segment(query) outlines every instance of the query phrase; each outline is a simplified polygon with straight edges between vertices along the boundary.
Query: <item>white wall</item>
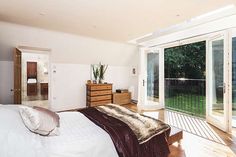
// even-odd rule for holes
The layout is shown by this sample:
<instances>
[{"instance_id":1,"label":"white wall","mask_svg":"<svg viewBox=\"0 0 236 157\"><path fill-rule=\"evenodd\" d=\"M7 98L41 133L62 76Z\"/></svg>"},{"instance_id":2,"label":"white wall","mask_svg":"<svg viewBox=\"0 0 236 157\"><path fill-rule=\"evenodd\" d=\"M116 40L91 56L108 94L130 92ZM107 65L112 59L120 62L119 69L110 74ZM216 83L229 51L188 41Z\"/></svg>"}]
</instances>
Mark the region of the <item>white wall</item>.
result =
<instances>
[{"instance_id":1,"label":"white wall","mask_svg":"<svg viewBox=\"0 0 236 157\"><path fill-rule=\"evenodd\" d=\"M86 103L86 80L90 80L90 65L76 64L52 64L52 81L51 79L52 85L52 97L51 104L54 104L50 107L54 110L61 110L77 108L85 107ZM113 91L118 88L129 88L130 86L134 86L135 90L134 98L137 100L137 78L132 76L130 72L131 68L126 66L109 66L107 71L105 75L105 81L109 83L113 83Z\"/></svg>"},{"instance_id":2,"label":"white wall","mask_svg":"<svg viewBox=\"0 0 236 157\"><path fill-rule=\"evenodd\" d=\"M52 49L51 59L53 63L65 63L86 64L97 63L101 61L107 64L112 65L118 65L122 66L126 65L137 64L135 57L137 54L137 47L123 43L120 43L96 39L82 36L78 36L70 34L58 32L50 31L41 29L3 22L0 22L0 60L7 61L12 60L12 52L14 48L20 45L26 46L48 48Z\"/></svg>"},{"instance_id":3,"label":"white wall","mask_svg":"<svg viewBox=\"0 0 236 157\"><path fill-rule=\"evenodd\" d=\"M13 62L9 61L0 61L0 104L13 103L13 92L11 92L11 89L13 89Z\"/></svg>"},{"instance_id":4,"label":"white wall","mask_svg":"<svg viewBox=\"0 0 236 157\"><path fill-rule=\"evenodd\" d=\"M10 78L4 82L2 78L2 74L0 70L0 85L9 84L0 90L8 96L0 95L0 103L12 103L13 99L5 99L11 96L6 92L13 86L13 76L7 73L13 73L11 65L12 65L12 53L15 47L20 46L26 46L48 48L52 50L50 55L51 57L51 69L53 72L53 67L56 68L56 73L52 73L51 82L52 80L51 100L52 108L56 110L64 108L68 109L79 106L81 107L85 105L85 84L88 79L90 79L90 64L96 64L100 62L110 65L106 76L107 81L114 83L114 88L126 88L133 84L135 88L134 98L137 99L137 77L132 77L128 76L131 66L137 66L138 62L138 52L136 47L128 44L95 39L91 38L58 32L51 31L4 22L0 22L0 61L10 61L8 67L3 67L0 69L7 71L6 78Z\"/></svg>"}]
</instances>

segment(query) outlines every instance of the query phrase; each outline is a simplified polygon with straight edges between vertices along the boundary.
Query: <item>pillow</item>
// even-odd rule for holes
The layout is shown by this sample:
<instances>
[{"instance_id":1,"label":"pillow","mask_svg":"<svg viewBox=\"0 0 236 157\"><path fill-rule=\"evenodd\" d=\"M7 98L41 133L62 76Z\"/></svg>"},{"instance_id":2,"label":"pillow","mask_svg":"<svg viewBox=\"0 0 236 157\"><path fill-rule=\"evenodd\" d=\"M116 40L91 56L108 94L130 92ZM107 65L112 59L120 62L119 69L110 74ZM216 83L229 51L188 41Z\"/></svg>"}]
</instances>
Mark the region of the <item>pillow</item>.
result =
<instances>
[{"instance_id":1,"label":"pillow","mask_svg":"<svg viewBox=\"0 0 236 157\"><path fill-rule=\"evenodd\" d=\"M48 153L47 149L46 149L43 141L45 137L42 137L37 134L31 133L27 127L26 128L22 120L19 110L19 105L0 105L0 125L1 123L0 130L0 157L48 157Z\"/></svg>"},{"instance_id":2,"label":"pillow","mask_svg":"<svg viewBox=\"0 0 236 157\"><path fill-rule=\"evenodd\" d=\"M36 106L33 106L33 110L34 109L40 112L44 112L46 114L50 115L53 119L53 120L57 127L60 127L60 121L59 123L60 119L59 115L52 111L45 108L40 107Z\"/></svg>"},{"instance_id":3,"label":"pillow","mask_svg":"<svg viewBox=\"0 0 236 157\"><path fill-rule=\"evenodd\" d=\"M59 126L59 124L55 121L55 117L57 117L53 114L55 114L57 113L50 113L53 111L46 111L40 108L35 109L30 107L25 106L21 106L19 111L25 125L29 130L35 133L37 133L41 135L48 136L59 135L59 130L57 126Z\"/></svg>"}]
</instances>

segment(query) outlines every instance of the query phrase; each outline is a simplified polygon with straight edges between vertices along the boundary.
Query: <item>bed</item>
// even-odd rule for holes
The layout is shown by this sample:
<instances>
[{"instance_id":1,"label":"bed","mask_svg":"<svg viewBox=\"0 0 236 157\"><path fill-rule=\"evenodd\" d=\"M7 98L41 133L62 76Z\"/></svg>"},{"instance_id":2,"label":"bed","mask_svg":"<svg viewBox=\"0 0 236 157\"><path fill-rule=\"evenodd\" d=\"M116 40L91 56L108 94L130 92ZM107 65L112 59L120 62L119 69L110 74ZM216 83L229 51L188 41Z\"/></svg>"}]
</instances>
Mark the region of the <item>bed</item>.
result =
<instances>
[{"instance_id":1,"label":"bed","mask_svg":"<svg viewBox=\"0 0 236 157\"><path fill-rule=\"evenodd\" d=\"M77 112L62 112L57 114L60 116L60 136L43 136L30 132L25 126L19 113L19 107L14 105L0 105L0 125L1 123L0 132L0 157L16 157L14 156L22 157L76 157L117 157L122 156L127 157L131 154L125 152L126 150L120 150L122 145L127 145L118 139L123 135L116 136L118 132L114 126L122 127L127 125L117 118L114 119L118 121L114 124L112 120L109 126L100 123L101 119L97 116L112 119L111 116L94 108L85 109ZM132 139L137 147L132 147L133 143L129 143L128 147L133 150L126 149L131 152L138 151L134 157L155 156L157 157L161 155L167 156L169 152L167 140L170 130L167 124L165 128L160 134L154 136L140 144L137 145L138 140ZM132 136L125 135L126 140L134 135L131 132ZM116 135L112 135L111 131ZM158 152L162 152L157 156ZM98 112L98 115L93 113ZM150 152L150 155L145 154Z\"/></svg>"}]
</instances>

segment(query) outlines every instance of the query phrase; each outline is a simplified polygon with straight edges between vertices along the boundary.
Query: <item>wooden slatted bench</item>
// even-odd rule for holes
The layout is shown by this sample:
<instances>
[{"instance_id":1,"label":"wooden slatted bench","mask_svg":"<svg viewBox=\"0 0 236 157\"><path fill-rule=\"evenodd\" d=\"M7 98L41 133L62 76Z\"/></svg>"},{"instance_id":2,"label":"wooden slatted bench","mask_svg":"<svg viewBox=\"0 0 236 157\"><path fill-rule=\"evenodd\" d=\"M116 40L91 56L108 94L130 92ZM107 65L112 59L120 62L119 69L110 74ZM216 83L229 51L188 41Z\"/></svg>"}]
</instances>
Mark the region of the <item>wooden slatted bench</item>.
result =
<instances>
[{"instance_id":1,"label":"wooden slatted bench","mask_svg":"<svg viewBox=\"0 0 236 157\"><path fill-rule=\"evenodd\" d=\"M171 126L171 130L170 135L168 141L169 145L173 144L175 142L180 142L181 139L183 139L183 131L175 127Z\"/></svg>"}]
</instances>

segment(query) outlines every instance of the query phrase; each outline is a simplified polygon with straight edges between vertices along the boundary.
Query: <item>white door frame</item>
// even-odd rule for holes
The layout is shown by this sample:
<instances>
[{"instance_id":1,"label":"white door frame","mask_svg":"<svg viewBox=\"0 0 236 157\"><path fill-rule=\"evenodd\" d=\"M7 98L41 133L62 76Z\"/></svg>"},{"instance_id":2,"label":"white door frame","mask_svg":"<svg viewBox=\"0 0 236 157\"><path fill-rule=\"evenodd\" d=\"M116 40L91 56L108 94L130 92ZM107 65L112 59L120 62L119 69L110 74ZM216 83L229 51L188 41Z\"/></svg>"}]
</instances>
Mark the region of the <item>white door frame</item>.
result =
<instances>
[{"instance_id":1,"label":"white door frame","mask_svg":"<svg viewBox=\"0 0 236 157\"><path fill-rule=\"evenodd\" d=\"M140 65L139 84L139 91L138 110L146 110L159 109L164 108L164 53L161 52L163 52L160 48L156 47L150 47L146 48L140 48ZM146 87L147 81L147 68L146 70L147 64L147 54L150 53L154 53L152 52L160 54L159 55L159 102L157 103L152 102L147 100L147 85Z\"/></svg>"},{"instance_id":2,"label":"white door frame","mask_svg":"<svg viewBox=\"0 0 236 157\"><path fill-rule=\"evenodd\" d=\"M160 66L159 73L160 73L159 77L159 91L160 103L162 103L164 107L165 105L164 103L165 99L165 95L164 97L165 90L164 83L164 49L170 47L192 43L201 41L206 40L206 53L208 53L209 47L209 43L208 45L209 38L218 34L222 34L222 32L224 32L225 37L224 46L225 50L224 57L224 61L225 67L224 65L225 81L226 84L225 89L226 93L227 93L224 99L225 99L225 105L227 100L227 107L225 107L225 126L228 126L222 129L225 130L223 131L230 132L232 128L232 74L232 37L236 36L236 29L227 29L221 32L207 34L191 38L173 42L159 45L157 46L160 48L159 59ZM149 50L151 48L146 47L142 47L141 49L140 47L140 65L139 86L139 101L138 105L142 106L142 104L145 104L144 97L140 95L144 95L144 89L141 85L142 85L142 81L145 76L143 76L144 70L144 66L143 60L145 52ZM209 91L206 91L206 108L208 107L207 99L209 99L209 95L207 93ZM223 127L218 125L218 122L214 122L214 125L220 128L222 128ZM207 78L206 79L206 90L208 88L207 84L209 84ZM206 109L206 119L208 113L208 109ZM208 55L206 54L206 61L208 61ZM206 74L209 73L207 69L206 70Z\"/></svg>"},{"instance_id":3,"label":"white door frame","mask_svg":"<svg viewBox=\"0 0 236 157\"><path fill-rule=\"evenodd\" d=\"M227 31L221 31L223 32L218 32L210 35L206 43L206 121L220 129L226 132L230 131L229 123L231 123L230 120L229 108L231 105L231 109L232 107L230 101L230 93L231 93L230 89L231 83L230 78L230 74L233 72L230 72L232 68L230 70L230 57L229 32ZM223 89L224 93L223 98L224 114L222 118L221 119L217 119L217 117L212 115L211 112L211 103L212 93L211 89L212 89L211 83L212 71L211 73L212 64L212 60L211 55L212 57L212 51L210 43L211 42L215 40L219 40L221 39L225 40L224 41L224 59L223 57L224 62L223 83Z\"/></svg>"}]
</instances>

